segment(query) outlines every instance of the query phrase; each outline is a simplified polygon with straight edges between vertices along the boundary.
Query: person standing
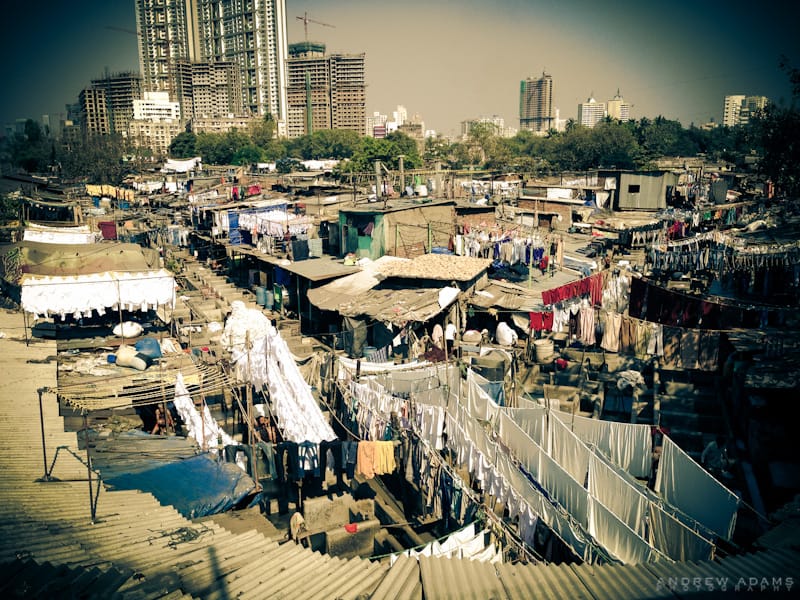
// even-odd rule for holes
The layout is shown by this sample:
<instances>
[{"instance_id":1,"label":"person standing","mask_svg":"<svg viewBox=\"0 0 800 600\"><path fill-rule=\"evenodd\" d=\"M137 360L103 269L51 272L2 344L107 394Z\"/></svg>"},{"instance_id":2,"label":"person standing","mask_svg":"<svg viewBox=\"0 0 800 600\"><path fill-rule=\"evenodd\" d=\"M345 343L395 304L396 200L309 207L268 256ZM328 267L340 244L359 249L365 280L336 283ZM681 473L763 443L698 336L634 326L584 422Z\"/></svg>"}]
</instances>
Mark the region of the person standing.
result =
<instances>
[{"instance_id":1,"label":"person standing","mask_svg":"<svg viewBox=\"0 0 800 600\"><path fill-rule=\"evenodd\" d=\"M457 334L457 328L455 324L451 322L448 322L445 328L444 336L448 355L452 355Z\"/></svg>"}]
</instances>

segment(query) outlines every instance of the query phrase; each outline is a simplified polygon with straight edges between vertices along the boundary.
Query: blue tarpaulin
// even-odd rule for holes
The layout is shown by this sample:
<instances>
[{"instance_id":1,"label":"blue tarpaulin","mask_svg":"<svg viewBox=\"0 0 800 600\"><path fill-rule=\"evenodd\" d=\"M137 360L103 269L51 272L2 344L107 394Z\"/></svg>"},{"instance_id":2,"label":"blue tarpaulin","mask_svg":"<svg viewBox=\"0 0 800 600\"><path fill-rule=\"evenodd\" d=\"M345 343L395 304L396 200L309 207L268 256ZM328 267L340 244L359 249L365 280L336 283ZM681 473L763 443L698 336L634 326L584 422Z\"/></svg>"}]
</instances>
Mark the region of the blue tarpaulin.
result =
<instances>
[{"instance_id":1,"label":"blue tarpaulin","mask_svg":"<svg viewBox=\"0 0 800 600\"><path fill-rule=\"evenodd\" d=\"M217 462L216 458L205 453L197 456L139 472L122 474L103 481L110 488L116 490L139 490L151 493L163 504L172 506L184 516L191 519L223 512L235 506L256 487L254 480L233 463Z\"/></svg>"}]
</instances>

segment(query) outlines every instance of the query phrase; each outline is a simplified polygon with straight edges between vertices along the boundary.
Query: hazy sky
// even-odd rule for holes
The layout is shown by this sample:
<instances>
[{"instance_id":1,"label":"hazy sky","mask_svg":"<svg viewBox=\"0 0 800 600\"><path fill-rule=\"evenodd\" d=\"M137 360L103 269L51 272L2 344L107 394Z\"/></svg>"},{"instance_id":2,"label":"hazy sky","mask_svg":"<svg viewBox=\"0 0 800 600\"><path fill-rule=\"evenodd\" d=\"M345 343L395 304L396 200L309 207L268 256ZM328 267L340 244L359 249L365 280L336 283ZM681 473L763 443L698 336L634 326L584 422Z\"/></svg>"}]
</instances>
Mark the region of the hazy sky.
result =
<instances>
[{"instance_id":1,"label":"hazy sky","mask_svg":"<svg viewBox=\"0 0 800 600\"><path fill-rule=\"evenodd\" d=\"M400 104L423 118L426 127L447 134L458 133L460 120L500 114L509 126L518 127L519 81L548 72L554 80L554 102L562 118L576 118L578 104L592 95L599 101L609 100L619 89L625 100L633 104L632 118L663 116L689 124L721 119L725 94L765 95L776 101L789 100L788 78L778 67L780 54L788 55L793 65L800 68L800 47L795 30L800 19L800 3L775 0L706 0L658 2L647 0L617 0L605 3L587 0L407 0L388 3L374 0L287 0L289 42L303 41L303 23L296 18L307 10L309 17L335 26L329 27L309 23L309 39L326 43L329 52L366 53L367 111L389 114ZM3 11L0 122L64 112L64 104L75 101L80 90L107 68L111 71L138 70L136 36L107 29L107 25L135 30L134 0L40 0L36 2L15 1Z\"/></svg>"}]
</instances>

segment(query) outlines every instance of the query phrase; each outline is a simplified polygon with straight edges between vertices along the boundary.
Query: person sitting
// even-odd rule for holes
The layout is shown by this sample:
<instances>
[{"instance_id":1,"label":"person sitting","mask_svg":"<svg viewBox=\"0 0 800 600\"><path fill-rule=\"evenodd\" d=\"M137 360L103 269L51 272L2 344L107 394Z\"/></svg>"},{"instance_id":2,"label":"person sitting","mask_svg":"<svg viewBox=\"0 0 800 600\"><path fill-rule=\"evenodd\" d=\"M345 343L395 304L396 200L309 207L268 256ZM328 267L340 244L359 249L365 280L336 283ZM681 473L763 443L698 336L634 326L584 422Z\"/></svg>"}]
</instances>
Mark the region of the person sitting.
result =
<instances>
[{"instance_id":1,"label":"person sitting","mask_svg":"<svg viewBox=\"0 0 800 600\"><path fill-rule=\"evenodd\" d=\"M729 465L726 448L726 440L724 436L718 436L706 446L701 455L701 462L708 472L717 478L723 477L727 478L731 476L726 470Z\"/></svg>"},{"instance_id":2,"label":"person sitting","mask_svg":"<svg viewBox=\"0 0 800 600\"><path fill-rule=\"evenodd\" d=\"M275 431L265 416L258 415L255 432L256 436L256 441L267 443L276 443L276 438Z\"/></svg>"},{"instance_id":3,"label":"person sitting","mask_svg":"<svg viewBox=\"0 0 800 600\"><path fill-rule=\"evenodd\" d=\"M168 426L174 430L174 424L171 413L162 410L161 406L156 406L155 411L155 424L151 434L155 435L159 434L165 436L168 432Z\"/></svg>"}]
</instances>

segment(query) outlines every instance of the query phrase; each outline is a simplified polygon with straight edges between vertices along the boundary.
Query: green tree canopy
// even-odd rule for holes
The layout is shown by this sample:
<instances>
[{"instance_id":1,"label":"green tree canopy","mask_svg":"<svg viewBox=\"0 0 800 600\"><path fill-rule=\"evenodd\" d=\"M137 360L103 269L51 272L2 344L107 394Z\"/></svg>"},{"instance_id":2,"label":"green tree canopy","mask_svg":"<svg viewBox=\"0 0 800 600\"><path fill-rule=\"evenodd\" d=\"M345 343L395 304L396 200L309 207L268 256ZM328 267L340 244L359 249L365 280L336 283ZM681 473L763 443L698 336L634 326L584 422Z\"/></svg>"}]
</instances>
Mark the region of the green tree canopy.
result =
<instances>
[{"instance_id":1,"label":"green tree canopy","mask_svg":"<svg viewBox=\"0 0 800 600\"><path fill-rule=\"evenodd\" d=\"M191 158L197 156L197 150L196 146L197 140L197 136L192 132L181 132L173 139L169 146L169 156L179 159Z\"/></svg>"}]
</instances>

